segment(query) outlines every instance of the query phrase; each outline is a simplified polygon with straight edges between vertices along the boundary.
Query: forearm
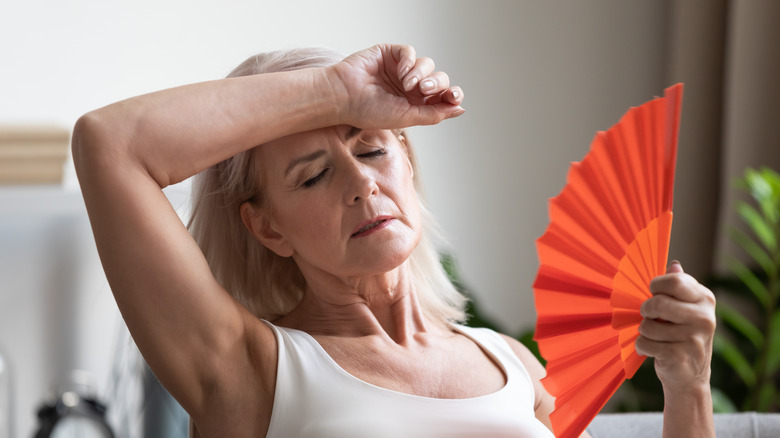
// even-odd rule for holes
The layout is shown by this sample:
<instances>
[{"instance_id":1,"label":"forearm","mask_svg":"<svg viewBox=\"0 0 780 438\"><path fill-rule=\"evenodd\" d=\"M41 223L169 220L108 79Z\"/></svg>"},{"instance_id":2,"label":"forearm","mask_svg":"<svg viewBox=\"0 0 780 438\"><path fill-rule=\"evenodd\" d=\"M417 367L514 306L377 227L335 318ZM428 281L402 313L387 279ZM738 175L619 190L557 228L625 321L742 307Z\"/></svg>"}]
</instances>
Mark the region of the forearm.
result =
<instances>
[{"instance_id":1,"label":"forearm","mask_svg":"<svg viewBox=\"0 0 780 438\"><path fill-rule=\"evenodd\" d=\"M713 411L710 384L702 384L697 387L684 390L664 388L665 405L664 409L663 438L715 438L713 419Z\"/></svg>"},{"instance_id":2,"label":"forearm","mask_svg":"<svg viewBox=\"0 0 780 438\"><path fill-rule=\"evenodd\" d=\"M309 69L291 72L255 75L194 84L161 91L128 99L91 112L80 119L74 131L74 157L80 176L89 161L97 155L104 154L111 156L111 160L100 160L103 168L107 162L125 166L136 164L147 171L161 187L181 181L220 161L255 146L292 133L337 124L337 107L324 69Z\"/></svg>"}]
</instances>

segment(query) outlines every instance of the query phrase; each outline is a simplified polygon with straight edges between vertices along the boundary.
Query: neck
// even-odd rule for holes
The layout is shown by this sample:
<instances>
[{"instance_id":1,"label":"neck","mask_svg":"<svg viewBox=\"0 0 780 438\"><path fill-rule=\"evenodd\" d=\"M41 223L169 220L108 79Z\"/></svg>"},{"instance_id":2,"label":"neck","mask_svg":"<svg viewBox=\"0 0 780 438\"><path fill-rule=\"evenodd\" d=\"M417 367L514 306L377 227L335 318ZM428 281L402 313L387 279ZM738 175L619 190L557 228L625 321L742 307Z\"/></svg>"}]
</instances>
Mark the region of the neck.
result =
<instances>
[{"instance_id":1,"label":"neck","mask_svg":"<svg viewBox=\"0 0 780 438\"><path fill-rule=\"evenodd\" d=\"M277 324L302 330L312 335L343 336L349 337L378 335L392 339L396 343L403 344L411 340L415 334L431 330L437 324L432 324L423 314L418 301L407 262L391 272L366 277L342 279L326 275L306 275L308 288L300 304L289 314L277 321Z\"/></svg>"}]
</instances>

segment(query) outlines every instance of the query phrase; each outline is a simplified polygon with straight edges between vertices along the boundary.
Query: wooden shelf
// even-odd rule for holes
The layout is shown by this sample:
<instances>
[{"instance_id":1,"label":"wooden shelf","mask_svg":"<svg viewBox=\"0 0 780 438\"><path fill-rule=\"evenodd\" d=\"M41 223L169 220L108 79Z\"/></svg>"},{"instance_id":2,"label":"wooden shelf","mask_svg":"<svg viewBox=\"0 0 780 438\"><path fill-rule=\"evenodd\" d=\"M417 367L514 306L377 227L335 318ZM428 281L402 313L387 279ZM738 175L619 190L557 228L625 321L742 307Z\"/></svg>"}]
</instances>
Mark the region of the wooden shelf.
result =
<instances>
[{"instance_id":1,"label":"wooden shelf","mask_svg":"<svg viewBox=\"0 0 780 438\"><path fill-rule=\"evenodd\" d=\"M62 182L65 162L67 158L70 139L70 130L52 126L26 125L28 126L0 126L0 184L6 185L17 184L57 184Z\"/></svg>"}]
</instances>

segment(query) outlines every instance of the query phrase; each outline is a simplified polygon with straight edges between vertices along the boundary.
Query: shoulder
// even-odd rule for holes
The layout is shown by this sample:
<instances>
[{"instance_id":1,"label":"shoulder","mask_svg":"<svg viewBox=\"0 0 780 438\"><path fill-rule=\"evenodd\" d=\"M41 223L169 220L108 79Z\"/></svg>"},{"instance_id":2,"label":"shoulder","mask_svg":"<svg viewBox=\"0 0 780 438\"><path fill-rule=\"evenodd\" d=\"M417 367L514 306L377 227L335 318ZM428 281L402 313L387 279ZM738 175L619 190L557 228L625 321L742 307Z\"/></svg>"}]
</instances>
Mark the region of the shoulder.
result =
<instances>
[{"instance_id":1,"label":"shoulder","mask_svg":"<svg viewBox=\"0 0 780 438\"><path fill-rule=\"evenodd\" d=\"M509 336L503 334L499 334L507 343L524 366L531 378L534 387L535 397L535 403L534 408L538 419L550 429L549 415L552 411L554 406L554 399L545 389L541 381L546 375L546 371L544 367L532 352L527 347L517 340Z\"/></svg>"},{"instance_id":2,"label":"shoulder","mask_svg":"<svg viewBox=\"0 0 780 438\"><path fill-rule=\"evenodd\" d=\"M535 383L543 378L546 374L544 367L535 356L527 347L517 340L504 334L499 333L499 335L509 346L525 367L534 382Z\"/></svg>"}]
</instances>

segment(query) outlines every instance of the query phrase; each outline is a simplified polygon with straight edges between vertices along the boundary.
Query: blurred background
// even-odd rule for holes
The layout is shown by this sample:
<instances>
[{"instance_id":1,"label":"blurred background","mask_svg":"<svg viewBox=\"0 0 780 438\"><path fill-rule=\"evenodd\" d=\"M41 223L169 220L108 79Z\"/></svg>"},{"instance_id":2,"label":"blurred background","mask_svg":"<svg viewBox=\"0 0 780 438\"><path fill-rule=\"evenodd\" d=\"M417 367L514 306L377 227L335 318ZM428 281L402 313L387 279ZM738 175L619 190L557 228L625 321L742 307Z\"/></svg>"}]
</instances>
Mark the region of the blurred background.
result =
<instances>
[{"instance_id":1,"label":"blurred background","mask_svg":"<svg viewBox=\"0 0 780 438\"><path fill-rule=\"evenodd\" d=\"M595 0L587 1L473 1L459 0L370 2L353 0L308 1L190 0L2 0L0 14L0 128L9 144L21 136L33 143L56 137L64 145L76 119L87 111L127 97L177 85L224 77L234 66L256 52L299 46L326 46L350 53L382 41L413 44L420 56L429 56L464 90L466 114L437 126L411 129L411 138L417 147L428 201L446 234L458 274L471 293L482 315L511 335L534 329L533 284L538 265L534 244L547 225L547 201L563 188L569 163L583 158L596 131L611 127L627 109L662 94L665 86L685 82L675 198L675 218L670 257L681 261L686 271L703 280L730 272L725 256L739 250L726 231L741 222L733 206L740 194L731 185L747 166L780 169L780 2ZM121 406L142 405L143 386L136 384L143 371L124 328L99 264L68 150L62 176L41 184L9 177L15 166L0 168L0 240L0 375L8 375L13 436L31 436L38 426L36 410L72 370L85 370L95 394L109 406L111 421L123 423L121 436L134 436L134 413L120 415ZM188 182L166 190L172 201L186 217Z\"/></svg>"}]
</instances>

